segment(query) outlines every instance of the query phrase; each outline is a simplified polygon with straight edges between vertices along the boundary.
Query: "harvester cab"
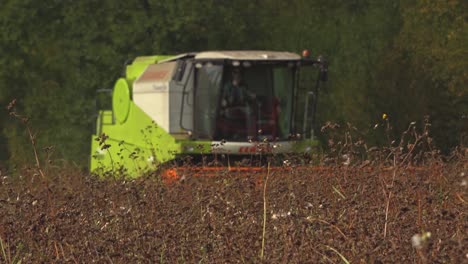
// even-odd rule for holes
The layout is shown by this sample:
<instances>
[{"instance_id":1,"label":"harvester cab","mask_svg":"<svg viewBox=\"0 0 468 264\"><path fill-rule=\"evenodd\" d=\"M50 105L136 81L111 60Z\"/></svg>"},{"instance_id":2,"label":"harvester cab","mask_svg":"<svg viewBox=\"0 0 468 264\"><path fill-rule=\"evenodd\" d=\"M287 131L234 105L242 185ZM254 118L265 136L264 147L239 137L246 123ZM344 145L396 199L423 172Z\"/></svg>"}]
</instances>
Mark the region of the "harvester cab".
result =
<instances>
[{"instance_id":1,"label":"harvester cab","mask_svg":"<svg viewBox=\"0 0 468 264\"><path fill-rule=\"evenodd\" d=\"M116 81L112 94L112 110L99 110L96 125L96 130L92 137L92 143L90 169L98 173L109 170L124 169L129 175L136 176L170 161L191 157L228 156L233 160L240 157L272 154L305 153L310 152L318 143L314 135L315 115L320 82L327 79L327 64L321 57L314 59L287 52L265 51L208 51L204 52L183 54L176 56L159 56L139 57L126 67L126 75ZM309 83L305 87L300 85L300 71L306 67L313 68L318 72L315 83Z\"/></svg>"}]
</instances>

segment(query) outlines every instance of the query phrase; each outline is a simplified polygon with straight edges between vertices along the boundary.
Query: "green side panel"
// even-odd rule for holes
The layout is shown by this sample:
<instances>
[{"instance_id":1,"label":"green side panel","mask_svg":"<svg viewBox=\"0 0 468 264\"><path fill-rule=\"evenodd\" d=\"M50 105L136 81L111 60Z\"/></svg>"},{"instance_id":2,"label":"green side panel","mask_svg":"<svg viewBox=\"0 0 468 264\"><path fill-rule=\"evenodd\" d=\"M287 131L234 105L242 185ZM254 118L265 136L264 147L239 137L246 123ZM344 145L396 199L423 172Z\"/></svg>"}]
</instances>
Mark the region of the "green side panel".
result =
<instances>
[{"instance_id":1,"label":"green side panel","mask_svg":"<svg viewBox=\"0 0 468 264\"><path fill-rule=\"evenodd\" d=\"M95 139L99 136L95 134L92 137L92 143L90 167L90 171L100 174L109 170L118 171L124 167L128 176L136 177L148 171L156 169L160 164L171 160L175 158L177 154L181 153L181 146L173 137L152 121L152 119L130 100L129 105L128 119L123 123L116 122L115 124L101 123L101 132L108 136L105 143L111 146L104 150Z\"/></svg>"},{"instance_id":2,"label":"green side panel","mask_svg":"<svg viewBox=\"0 0 468 264\"><path fill-rule=\"evenodd\" d=\"M134 79L135 80L141 75L148 65L157 63L157 62L171 58L174 55L157 55L153 56L147 56L137 57L131 64L126 67L126 78L129 83L133 83Z\"/></svg>"}]
</instances>

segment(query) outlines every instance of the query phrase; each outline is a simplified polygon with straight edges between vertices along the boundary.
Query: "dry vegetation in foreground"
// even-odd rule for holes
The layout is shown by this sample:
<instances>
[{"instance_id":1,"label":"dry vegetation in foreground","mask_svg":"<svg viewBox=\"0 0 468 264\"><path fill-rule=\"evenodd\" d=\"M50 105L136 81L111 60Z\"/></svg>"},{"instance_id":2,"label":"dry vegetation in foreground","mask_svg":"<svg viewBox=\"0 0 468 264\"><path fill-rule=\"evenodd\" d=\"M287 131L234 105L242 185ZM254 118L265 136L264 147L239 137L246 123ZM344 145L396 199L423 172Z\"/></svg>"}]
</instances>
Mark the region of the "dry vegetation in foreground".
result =
<instances>
[{"instance_id":1,"label":"dry vegetation in foreground","mask_svg":"<svg viewBox=\"0 0 468 264\"><path fill-rule=\"evenodd\" d=\"M99 179L68 166L57 168L42 165L37 158L34 168L24 170L16 176L2 174L0 180L0 263L93 263L228 263L232 262L297 263L463 263L467 261L468 227L467 207L468 153L460 149L443 161L432 147L427 133L418 134L411 125L398 144L390 141L388 148L372 149L348 131L338 137L329 137L330 154L313 165L302 165L301 169L294 167L294 163L284 162L289 170L239 175L234 173L211 177L197 177L187 175L177 182L165 185L157 172L134 180L120 178ZM35 149L34 138L30 132L32 143Z\"/></svg>"},{"instance_id":2,"label":"dry vegetation in foreground","mask_svg":"<svg viewBox=\"0 0 468 264\"><path fill-rule=\"evenodd\" d=\"M270 174L266 182L266 174L254 174L246 176L228 175L221 177L186 177L183 181L169 186L161 183L155 174L134 180L114 179L103 180L72 170L50 171L48 188L38 182L40 178L26 171L16 178L3 175L0 182L0 261L8 263L67 262L154 263L217 263L234 262L301 263L462 263L467 260L467 159L463 156L449 164L435 163L417 168L398 169L376 166L356 167L332 166L320 169L298 170L282 174L275 172Z\"/></svg>"}]
</instances>

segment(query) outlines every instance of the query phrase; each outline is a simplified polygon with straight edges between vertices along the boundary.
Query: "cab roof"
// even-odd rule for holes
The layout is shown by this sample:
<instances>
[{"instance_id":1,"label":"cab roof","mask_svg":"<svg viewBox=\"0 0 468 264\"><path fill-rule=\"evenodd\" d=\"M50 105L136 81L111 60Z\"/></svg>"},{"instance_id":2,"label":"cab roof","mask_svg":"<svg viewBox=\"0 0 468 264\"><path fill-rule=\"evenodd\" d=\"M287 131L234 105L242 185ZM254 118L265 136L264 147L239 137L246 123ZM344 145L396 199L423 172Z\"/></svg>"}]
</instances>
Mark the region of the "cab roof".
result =
<instances>
[{"instance_id":1,"label":"cab roof","mask_svg":"<svg viewBox=\"0 0 468 264\"><path fill-rule=\"evenodd\" d=\"M263 60L299 60L302 58L297 54L289 52L277 51L261 51L247 50L245 51L207 51L196 53L194 58L203 60L212 59L242 60L260 61Z\"/></svg>"}]
</instances>

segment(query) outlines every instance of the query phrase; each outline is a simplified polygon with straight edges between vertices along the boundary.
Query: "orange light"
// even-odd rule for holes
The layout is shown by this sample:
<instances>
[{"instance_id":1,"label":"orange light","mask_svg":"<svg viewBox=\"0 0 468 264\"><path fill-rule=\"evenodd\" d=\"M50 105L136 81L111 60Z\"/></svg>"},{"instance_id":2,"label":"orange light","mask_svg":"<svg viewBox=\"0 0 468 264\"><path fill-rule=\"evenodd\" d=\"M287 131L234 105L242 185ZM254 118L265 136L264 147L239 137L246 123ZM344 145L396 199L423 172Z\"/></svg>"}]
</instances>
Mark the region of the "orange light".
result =
<instances>
[{"instance_id":1,"label":"orange light","mask_svg":"<svg viewBox=\"0 0 468 264\"><path fill-rule=\"evenodd\" d=\"M305 49L304 51L303 49L302 56L302 57L307 58L309 58L310 54L309 50Z\"/></svg>"}]
</instances>

